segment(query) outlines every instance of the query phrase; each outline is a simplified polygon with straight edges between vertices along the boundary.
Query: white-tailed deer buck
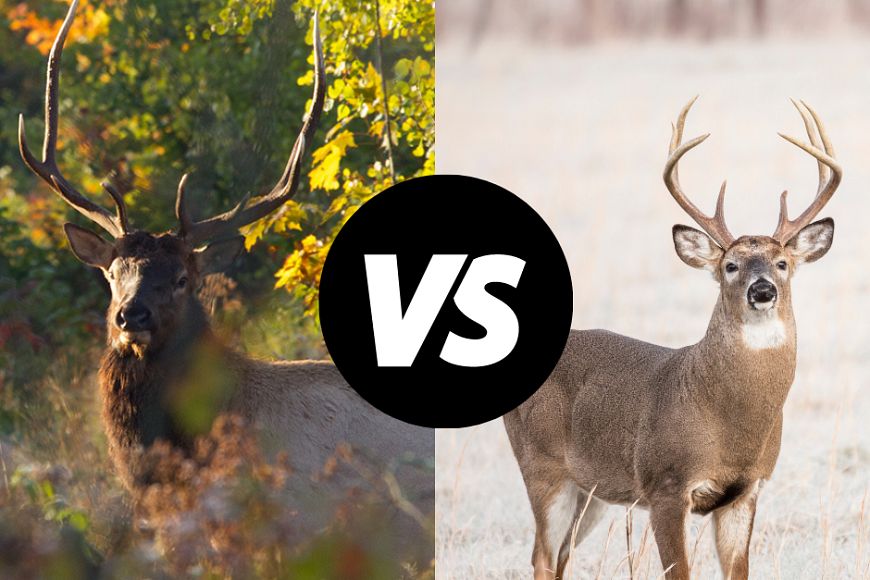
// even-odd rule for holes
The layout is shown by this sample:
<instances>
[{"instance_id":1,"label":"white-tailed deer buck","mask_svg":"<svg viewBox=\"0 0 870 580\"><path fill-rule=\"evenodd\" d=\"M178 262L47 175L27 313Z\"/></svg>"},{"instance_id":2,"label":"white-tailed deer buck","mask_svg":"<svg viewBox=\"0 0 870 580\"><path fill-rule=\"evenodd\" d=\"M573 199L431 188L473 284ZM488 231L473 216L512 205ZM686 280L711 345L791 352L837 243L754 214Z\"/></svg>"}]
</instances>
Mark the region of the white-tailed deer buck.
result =
<instances>
[{"instance_id":1,"label":"white-tailed deer buck","mask_svg":"<svg viewBox=\"0 0 870 580\"><path fill-rule=\"evenodd\" d=\"M196 436L208 431L214 418L221 413L238 414L255 428L267 451L286 451L297 480L292 486L300 495L300 529L314 532L332 514L323 507L332 493L340 498L358 481L341 476L315 484L310 480L343 442L378 465L394 464L407 496L424 510L434 503L434 477L401 461L406 455L434 461L434 432L395 420L373 408L348 387L332 363L324 361L269 362L252 359L227 347L216 338L194 290L205 274L225 268L244 248L238 229L275 211L295 195L306 145L310 144L324 104L325 83L322 49L316 19L314 28L315 76L313 100L281 178L271 192L252 200L244 199L231 211L195 222L185 202L185 176L178 187L176 208L178 231L156 234L130 229L122 196L110 185L104 184L118 211L114 214L86 198L63 177L56 163L59 69L63 47L79 2L73 1L48 57L44 146L41 162L27 147L22 116L19 125L20 152L28 167L52 187L65 201L115 238L111 244L90 231L69 223L64 228L73 252L82 262L101 269L110 285L112 297L107 314L108 345L98 372L111 459L125 484L134 491L149 483L149 475L139 460L141 450L162 439L183 450L189 450Z\"/></svg>"},{"instance_id":2,"label":"white-tailed deer buck","mask_svg":"<svg viewBox=\"0 0 870 580\"><path fill-rule=\"evenodd\" d=\"M810 223L833 196L843 174L818 115L804 103L794 103L804 120L810 144L782 135L818 161L819 183L814 202L795 220L788 219L785 192L781 198L779 221L773 236L731 236L723 217L724 183L712 218L705 215L686 197L679 183L677 165L683 155L706 139L708 134L681 144L685 120L694 99L682 109L673 131L663 181L677 202L707 233L678 224L672 230L677 255L688 265L711 272L721 288L706 334L697 344L674 350L601 330L572 331L561 360L545 384L525 403L504 417L505 425L526 486L537 526L532 561L536 578L562 578L568 558L573 528L589 500L575 535L577 543L588 534L609 503L647 507L662 563L670 580L689 580L685 527L688 514L713 514L718 555L725 578L748 578L748 553L759 487L771 475L780 449L783 406L795 375L796 337L789 282L797 266L820 259L831 246L835 226L830 218Z\"/></svg>"}]
</instances>

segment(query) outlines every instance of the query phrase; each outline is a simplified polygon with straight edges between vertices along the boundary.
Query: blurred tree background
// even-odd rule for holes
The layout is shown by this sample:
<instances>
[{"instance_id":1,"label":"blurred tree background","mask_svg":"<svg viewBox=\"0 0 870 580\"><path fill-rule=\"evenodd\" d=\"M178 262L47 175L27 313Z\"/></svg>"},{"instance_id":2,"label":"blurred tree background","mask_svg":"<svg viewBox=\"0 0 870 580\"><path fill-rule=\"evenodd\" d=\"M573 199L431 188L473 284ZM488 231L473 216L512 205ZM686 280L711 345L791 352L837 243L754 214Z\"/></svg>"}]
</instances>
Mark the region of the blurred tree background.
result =
<instances>
[{"instance_id":1,"label":"blurred tree background","mask_svg":"<svg viewBox=\"0 0 870 580\"><path fill-rule=\"evenodd\" d=\"M468 0L464 2L448 2L439 7L439 38L443 39L451 35L465 38L474 46L485 39L503 37L513 42L520 38L543 40L556 44L587 44L617 39L687 39L707 41L735 38L793 37L802 39L821 38L831 33L866 35L870 27L870 1L866 0L538 0L534 2L523 0Z\"/></svg>"},{"instance_id":2,"label":"blurred tree background","mask_svg":"<svg viewBox=\"0 0 870 580\"><path fill-rule=\"evenodd\" d=\"M82 0L62 61L58 163L67 178L93 199L108 203L99 183L108 177L125 196L134 227L158 232L175 228L174 201L178 178L190 171L189 194L199 218L225 211L250 191L253 195L269 190L281 173L309 103L312 80L312 17L316 6L320 15L328 86L326 111L306 161L307 176L293 201L244 232L249 252L225 278L210 281L207 290L222 332L239 347L260 356L290 358L326 356L317 327L317 287L323 260L336 231L361 203L395 181L434 172L434 4L412 0L103 0ZM70 471L67 511L57 518L67 526L73 513L87 522L105 501L87 481L106 460L93 391L108 295L101 275L77 262L67 248L61 225L68 220L93 228L25 168L17 149L17 115L24 113L33 150L41 144L46 56L69 4L64 0L0 1L0 509L5 488L8 493L38 461L62 465ZM111 474L100 474L100 494L117 493ZM26 496L37 503L47 501L42 492ZM91 524L78 527L99 536Z\"/></svg>"}]
</instances>

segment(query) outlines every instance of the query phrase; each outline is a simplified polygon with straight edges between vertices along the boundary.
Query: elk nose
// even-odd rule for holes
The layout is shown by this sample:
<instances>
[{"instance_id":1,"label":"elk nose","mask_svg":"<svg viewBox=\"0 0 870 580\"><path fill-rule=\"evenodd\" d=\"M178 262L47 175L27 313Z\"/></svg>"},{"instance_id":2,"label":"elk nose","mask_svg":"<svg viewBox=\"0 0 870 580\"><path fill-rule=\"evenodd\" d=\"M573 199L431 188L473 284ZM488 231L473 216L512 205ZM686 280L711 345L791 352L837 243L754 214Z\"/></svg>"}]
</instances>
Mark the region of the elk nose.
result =
<instances>
[{"instance_id":1,"label":"elk nose","mask_svg":"<svg viewBox=\"0 0 870 580\"><path fill-rule=\"evenodd\" d=\"M776 299L777 295L777 290L775 285L769 281L764 279L760 279L750 285L748 290L747 297L750 304L759 303L767 303Z\"/></svg>"},{"instance_id":2,"label":"elk nose","mask_svg":"<svg viewBox=\"0 0 870 580\"><path fill-rule=\"evenodd\" d=\"M151 313L149 309L140 303L132 302L122 307L118 312L116 319L117 324L121 329L133 332L137 332L147 330L151 319Z\"/></svg>"}]
</instances>

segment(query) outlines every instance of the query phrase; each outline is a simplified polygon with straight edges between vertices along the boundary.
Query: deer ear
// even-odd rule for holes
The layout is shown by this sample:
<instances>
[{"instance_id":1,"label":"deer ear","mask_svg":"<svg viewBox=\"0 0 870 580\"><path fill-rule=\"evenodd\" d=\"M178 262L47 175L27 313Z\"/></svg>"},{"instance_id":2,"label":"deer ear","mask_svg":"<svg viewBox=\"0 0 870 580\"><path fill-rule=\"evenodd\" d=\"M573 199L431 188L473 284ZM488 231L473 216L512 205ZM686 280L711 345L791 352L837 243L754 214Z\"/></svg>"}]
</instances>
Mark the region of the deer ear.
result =
<instances>
[{"instance_id":1,"label":"deer ear","mask_svg":"<svg viewBox=\"0 0 870 580\"><path fill-rule=\"evenodd\" d=\"M724 252L708 235L701 231L684 225L674 225L673 230L673 238L677 254L683 262L695 268L708 270L715 273L718 263Z\"/></svg>"},{"instance_id":2,"label":"deer ear","mask_svg":"<svg viewBox=\"0 0 870 580\"><path fill-rule=\"evenodd\" d=\"M110 243L91 231L71 223L66 223L63 227L72 251L77 258L85 264L107 270L115 257L114 245Z\"/></svg>"},{"instance_id":3,"label":"deer ear","mask_svg":"<svg viewBox=\"0 0 870 580\"><path fill-rule=\"evenodd\" d=\"M197 269L202 276L210 273L221 272L231 265L244 249L244 238L241 236L236 236L232 238L215 242L203 248L198 249L194 251L194 257L196 261Z\"/></svg>"},{"instance_id":4,"label":"deer ear","mask_svg":"<svg viewBox=\"0 0 870 580\"><path fill-rule=\"evenodd\" d=\"M831 247L834 233L834 221L829 217L806 226L797 233L786 245L795 260L796 264L808 263L816 261L825 255Z\"/></svg>"}]
</instances>

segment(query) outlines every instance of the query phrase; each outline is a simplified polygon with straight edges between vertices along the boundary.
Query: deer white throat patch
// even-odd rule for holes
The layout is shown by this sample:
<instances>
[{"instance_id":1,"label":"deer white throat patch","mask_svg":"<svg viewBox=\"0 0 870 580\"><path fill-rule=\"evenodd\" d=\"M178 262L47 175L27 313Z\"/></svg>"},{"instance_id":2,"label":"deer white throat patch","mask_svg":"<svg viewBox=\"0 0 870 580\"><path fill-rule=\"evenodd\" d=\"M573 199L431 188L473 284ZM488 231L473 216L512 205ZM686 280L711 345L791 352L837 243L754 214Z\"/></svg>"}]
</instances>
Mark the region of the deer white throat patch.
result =
<instances>
[{"instance_id":1,"label":"deer white throat patch","mask_svg":"<svg viewBox=\"0 0 870 580\"><path fill-rule=\"evenodd\" d=\"M782 321L778 316L765 316L755 320L745 321L742 327L742 338L745 346L753 350L761 350L775 348L779 347L785 342L787 333L785 326Z\"/></svg>"}]
</instances>

